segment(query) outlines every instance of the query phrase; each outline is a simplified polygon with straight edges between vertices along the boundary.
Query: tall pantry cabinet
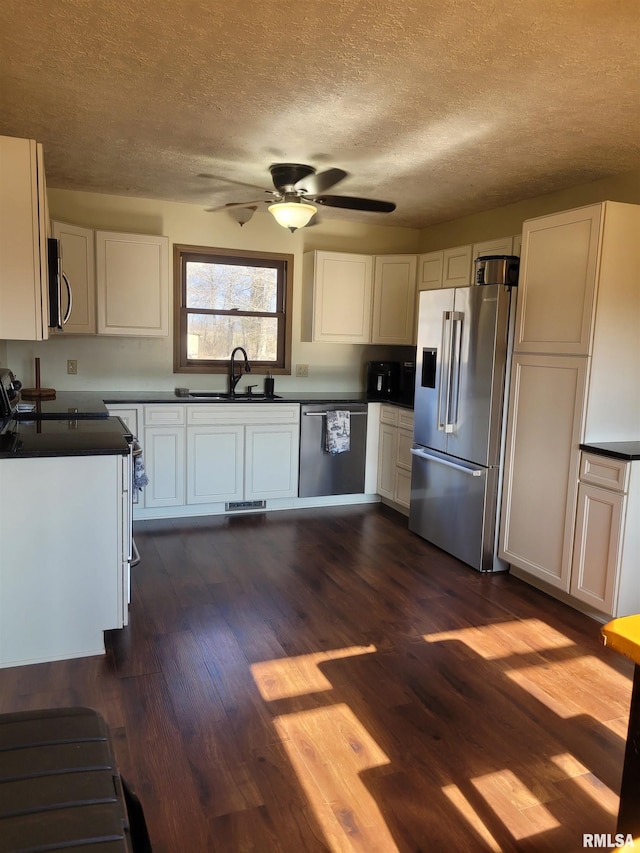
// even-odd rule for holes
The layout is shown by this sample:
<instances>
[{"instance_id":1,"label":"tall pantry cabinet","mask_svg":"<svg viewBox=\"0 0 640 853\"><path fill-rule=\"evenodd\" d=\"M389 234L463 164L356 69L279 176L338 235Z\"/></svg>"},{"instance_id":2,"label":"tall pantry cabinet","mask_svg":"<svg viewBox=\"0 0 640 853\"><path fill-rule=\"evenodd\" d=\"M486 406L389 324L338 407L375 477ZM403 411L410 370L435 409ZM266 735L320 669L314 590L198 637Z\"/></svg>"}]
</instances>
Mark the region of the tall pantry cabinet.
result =
<instances>
[{"instance_id":1,"label":"tall pantry cabinet","mask_svg":"<svg viewBox=\"0 0 640 853\"><path fill-rule=\"evenodd\" d=\"M500 556L516 568L568 594L572 589L571 574L580 460L580 443L640 440L640 206L609 201L524 222L517 317L511 377L504 475Z\"/></svg>"}]
</instances>

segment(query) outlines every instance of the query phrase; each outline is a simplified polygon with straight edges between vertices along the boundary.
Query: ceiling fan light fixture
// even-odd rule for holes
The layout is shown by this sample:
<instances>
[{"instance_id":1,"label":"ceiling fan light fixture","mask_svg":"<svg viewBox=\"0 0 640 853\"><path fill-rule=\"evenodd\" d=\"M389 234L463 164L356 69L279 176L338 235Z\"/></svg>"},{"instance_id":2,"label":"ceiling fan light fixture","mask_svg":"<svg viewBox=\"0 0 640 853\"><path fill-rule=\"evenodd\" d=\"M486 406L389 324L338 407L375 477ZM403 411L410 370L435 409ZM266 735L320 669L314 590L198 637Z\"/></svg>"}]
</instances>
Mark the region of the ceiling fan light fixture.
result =
<instances>
[{"instance_id":1,"label":"ceiling fan light fixture","mask_svg":"<svg viewBox=\"0 0 640 853\"><path fill-rule=\"evenodd\" d=\"M275 203L267 207L269 211L280 225L293 231L299 228L306 226L317 211L316 206L300 201L284 201Z\"/></svg>"}]
</instances>

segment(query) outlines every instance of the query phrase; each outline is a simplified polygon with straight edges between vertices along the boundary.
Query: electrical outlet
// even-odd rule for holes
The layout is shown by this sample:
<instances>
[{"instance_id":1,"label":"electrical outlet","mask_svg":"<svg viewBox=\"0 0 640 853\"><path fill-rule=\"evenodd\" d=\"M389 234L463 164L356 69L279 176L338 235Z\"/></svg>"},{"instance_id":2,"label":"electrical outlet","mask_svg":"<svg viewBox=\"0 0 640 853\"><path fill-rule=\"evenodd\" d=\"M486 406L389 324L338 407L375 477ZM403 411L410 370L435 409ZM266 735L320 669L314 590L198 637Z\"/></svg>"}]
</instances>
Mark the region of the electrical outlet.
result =
<instances>
[{"instance_id":1,"label":"electrical outlet","mask_svg":"<svg viewBox=\"0 0 640 853\"><path fill-rule=\"evenodd\" d=\"M295 372L296 377L308 377L308 364L297 364Z\"/></svg>"},{"instance_id":2,"label":"electrical outlet","mask_svg":"<svg viewBox=\"0 0 640 853\"><path fill-rule=\"evenodd\" d=\"M77 375L77 360L73 360L69 359L67 362L67 374L72 375Z\"/></svg>"}]
</instances>

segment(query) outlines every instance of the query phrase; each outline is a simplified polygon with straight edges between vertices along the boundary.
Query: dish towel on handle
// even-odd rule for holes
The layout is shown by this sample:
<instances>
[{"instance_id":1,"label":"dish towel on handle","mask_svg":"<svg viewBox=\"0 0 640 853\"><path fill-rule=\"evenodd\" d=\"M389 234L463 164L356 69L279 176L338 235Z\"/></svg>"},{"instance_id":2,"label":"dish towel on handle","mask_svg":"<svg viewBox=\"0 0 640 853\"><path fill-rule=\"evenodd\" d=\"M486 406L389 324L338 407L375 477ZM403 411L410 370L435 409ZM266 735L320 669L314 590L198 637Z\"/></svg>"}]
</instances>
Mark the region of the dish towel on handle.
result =
<instances>
[{"instance_id":1,"label":"dish towel on handle","mask_svg":"<svg viewBox=\"0 0 640 853\"><path fill-rule=\"evenodd\" d=\"M350 411L337 411L327 411L326 416L326 436L325 445L326 451L333 455L350 451Z\"/></svg>"},{"instance_id":2,"label":"dish towel on handle","mask_svg":"<svg viewBox=\"0 0 640 853\"><path fill-rule=\"evenodd\" d=\"M133 476L133 486L139 490L148 485L149 481L145 469L143 458L142 449L137 439L134 438L132 445L132 449L134 465Z\"/></svg>"}]
</instances>

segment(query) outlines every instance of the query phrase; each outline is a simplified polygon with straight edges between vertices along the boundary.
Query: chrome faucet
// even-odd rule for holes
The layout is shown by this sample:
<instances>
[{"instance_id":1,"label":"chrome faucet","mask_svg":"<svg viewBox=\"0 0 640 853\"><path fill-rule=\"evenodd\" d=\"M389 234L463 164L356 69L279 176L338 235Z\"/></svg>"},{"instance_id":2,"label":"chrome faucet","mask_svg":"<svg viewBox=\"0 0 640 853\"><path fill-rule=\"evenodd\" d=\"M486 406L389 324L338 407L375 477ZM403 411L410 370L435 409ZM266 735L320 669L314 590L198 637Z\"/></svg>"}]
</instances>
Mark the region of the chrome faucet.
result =
<instances>
[{"instance_id":1,"label":"chrome faucet","mask_svg":"<svg viewBox=\"0 0 640 853\"><path fill-rule=\"evenodd\" d=\"M242 376L243 371L242 368L236 376L235 367L235 356L237 352L241 353L244 359L244 373L248 373L252 370L245 349L240 346L234 348L230 356L229 373L229 393L234 396L235 392L235 389Z\"/></svg>"}]
</instances>

